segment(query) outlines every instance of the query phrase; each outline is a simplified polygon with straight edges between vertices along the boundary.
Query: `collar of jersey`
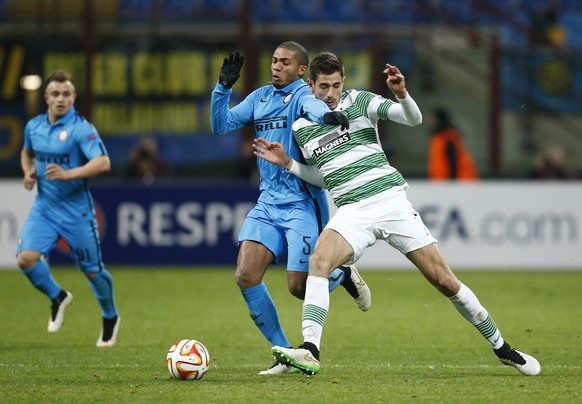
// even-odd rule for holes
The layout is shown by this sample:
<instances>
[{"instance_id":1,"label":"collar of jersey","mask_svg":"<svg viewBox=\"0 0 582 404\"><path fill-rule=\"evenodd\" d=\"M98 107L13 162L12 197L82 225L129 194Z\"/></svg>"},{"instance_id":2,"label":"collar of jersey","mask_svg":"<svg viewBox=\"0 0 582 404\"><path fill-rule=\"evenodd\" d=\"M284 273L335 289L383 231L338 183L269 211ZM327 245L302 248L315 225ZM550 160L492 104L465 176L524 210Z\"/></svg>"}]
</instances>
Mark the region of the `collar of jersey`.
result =
<instances>
[{"instance_id":1,"label":"collar of jersey","mask_svg":"<svg viewBox=\"0 0 582 404\"><path fill-rule=\"evenodd\" d=\"M71 106L70 110L57 122L53 125L63 125L67 123L76 113L74 106ZM47 114L47 121L48 119L48 112Z\"/></svg>"},{"instance_id":2,"label":"collar of jersey","mask_svg":"<svg viewBox=\"0 0 582 404\"><path fill-rule=\"evenodd\" d=\"M294 82L287 85L287 86L280 89L274 87L274 91L277 92L290 93L294 91L298 88L302 86L307 84L303 79L299 79ZM272 82L269 83L272 85Z\"/></svg>"}]
</instances>

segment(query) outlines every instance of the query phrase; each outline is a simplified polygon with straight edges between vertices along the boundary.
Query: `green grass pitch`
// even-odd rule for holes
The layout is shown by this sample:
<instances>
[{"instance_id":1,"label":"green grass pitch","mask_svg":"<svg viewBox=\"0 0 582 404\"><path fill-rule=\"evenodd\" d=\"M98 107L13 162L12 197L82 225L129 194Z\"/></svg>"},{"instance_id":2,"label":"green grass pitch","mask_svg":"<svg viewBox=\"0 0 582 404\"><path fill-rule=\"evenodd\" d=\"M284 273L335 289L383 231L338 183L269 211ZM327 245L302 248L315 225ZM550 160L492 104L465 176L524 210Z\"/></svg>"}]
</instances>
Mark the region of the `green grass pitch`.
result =
<instances>
[{"instance_id":1,"label":"green grass pitch","mask_svg":"<svg viewBox=\"0 0 582 404\"><path fill-rule=\"evenodd\" d=\"M582 401L582 291L582 272L499 272L459 271L459 278L472 288L493 317L507 341L517 348L536 356L543 368L538 377L524 377L512 368L501 365L481 335L459 315L451 304L427 283L418 272L410 270L391 272L362 271L372 291L373 303L370 311L361 313L342 287L333 292L322 343L322 369L318 375L309 378L303 375L261 376L257 373L273 364L269 346L252 322L233 278L233 268L141 268L109 267L115 281L117 303L122 319L117 346L110 349L95 348L101 325L100 311L88 283L75 268L58 268L53 271L55 278L74 295L74 304L68 309L64 326L57 334L49 335L46 330L50 302L30 285L25 277L17 271L0 271L0 304L2 308L0 340L0 403L45 402L223 403L314 402L320 403L485 402L569 403ZM211 368L201 381L179 381L172 379L164 363L167 350L177 339L196 338L208 347L212 360ZM289 339L294 345L301 342L301 302L287 292L285 270L274 268L267 272L266 281Z\"/></svg>"}]
</instances>

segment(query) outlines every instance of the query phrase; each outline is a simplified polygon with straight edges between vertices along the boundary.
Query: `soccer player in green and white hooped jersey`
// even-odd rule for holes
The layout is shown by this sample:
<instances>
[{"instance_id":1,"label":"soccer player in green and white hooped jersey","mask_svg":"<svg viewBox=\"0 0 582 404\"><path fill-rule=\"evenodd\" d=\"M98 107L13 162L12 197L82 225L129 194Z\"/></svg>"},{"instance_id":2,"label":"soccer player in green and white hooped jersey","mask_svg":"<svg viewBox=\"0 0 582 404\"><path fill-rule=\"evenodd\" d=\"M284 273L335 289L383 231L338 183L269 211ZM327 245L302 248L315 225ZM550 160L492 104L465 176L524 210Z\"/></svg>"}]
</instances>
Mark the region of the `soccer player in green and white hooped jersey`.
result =
<instances>
[{"instance_id":1,"label":"soccer player in green and white hooped jersey","mask_svg":"<svg viewBox=\"0 0 582 404\"><path fill-rule=\"evenodd\" d=\"M380 238L403 253L421 272L429 282L448 298L464 318L474 325L489 343L502 363L513 366L525 375L536 375L542 370L537 360L531 356L513 349L503 338L492 318L471 290L459 281L446 263L438 248L435 240L407 198L407 183L398 171L389 164L381 148L377 130L377 120L387 119L410 126L422 123L422 113L406 89L404 77L396 66L386 64L387 85L396 96L398 103L369 92L352 90L343 91L344 71L341 60L331 53L322 53L315 57L310 66L310 86L316 97L326 102L330 109L346 113L350 122L348 131L332 125L319 125L302 118L293 124L294 135L308 164L301 164L290 158L280 144L260 138L254 142L255 155L282 167L303 179L329 189L338 210L323 231L309 260L309 272L302 314L302 329L304 341L297 349L276 346L271 349L278 362L296 367L308 375L316 374L320 368L319 355L323 325L329 308L328 275L331 269L343 264L356 262L367 247L373 245Z\"/></svg>"}]
</instances>

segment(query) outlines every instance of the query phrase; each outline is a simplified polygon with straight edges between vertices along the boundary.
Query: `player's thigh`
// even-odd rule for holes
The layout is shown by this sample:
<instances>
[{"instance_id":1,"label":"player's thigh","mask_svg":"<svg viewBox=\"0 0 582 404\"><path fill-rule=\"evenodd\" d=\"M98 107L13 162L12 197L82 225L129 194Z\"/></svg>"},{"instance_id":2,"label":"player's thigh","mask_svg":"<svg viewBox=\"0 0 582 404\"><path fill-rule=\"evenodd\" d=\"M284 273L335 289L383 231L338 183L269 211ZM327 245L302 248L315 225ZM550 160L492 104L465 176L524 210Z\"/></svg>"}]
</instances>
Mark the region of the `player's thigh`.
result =
<instances>
[{"instance_id":1,"label":"player's thigh","mask_svg":"<svg viewBox=\"0 0 582 404\"><path fill-rule=\"evenodd\" d=\"M378 239L383 239L403 254L422 248L436 242L436 240L432 235L424 223L419 213L413 208L412 204L408 201L405 189L397 190L392 193L387 193L390 197L381 199L376 203L370 205L370 210L376 219L374 230Z\"/></svg>"},{"instance_id":2,"label":"player's thigh","mask_svg":"<svg viewBox=\"0 0 582 404\"><path fill-rule=\"evenodd\" d=\"M81 222L69 224L61 224L60 229L62 236L67 243L77 266L80 270L87 274L99 272L104 266L102 261L100 241L97 224L97 220L90 220Z\"/></svg>"},{"instance_id":3,"label":"player's thigh","mask_svg":"<svg viewBox=\"0 0 582 404\"><path fill-rule=\"evenodd\" d=\"M287 277L288 289L291 294L296 297L302 300L305 298L306 283L308 272L291 271L287 271Z\"/></svg>"},{"instance_id":4,"label":"player's thigh","mask_svg":"<svg viewBox=\"0 0 582 404\"><path fill-rule=\"evenodd\" d=\"M244 241L250 241L258 243L272 253L272 262L277 262L279 258L286 248L286 242L283 230L277 224L273 215L273 207L259 203L250 211L242 225L238 238L239 246L242 246ZM248 257L243 260L252 259Z\"/></svg>"},{"instance_id":5,"label":"player's thigh","mask_svg":"<svg viewBox=\"0 0 582 404\"><path fill-rule=\"evenodd\" d=\"M272 263L274 259L273 253L260 243L249 240L245 240L240 244L237 260L237 266L235 276L236 282L242 287L249 287L254 286L261 282L268 267Z\"/></svg>"},{"instance_id":6,"label":"player's thigh","mask_svg":"<svg viewBox=\"0 0 582 404\"><path fill-rule=\"evenodd\" d=\"M327 228L321 234L317 242L315 250L310 259L309 273L316 276L327 277L333 269L345 263L350 261L354 254L354 251L350 243L339 233L335 230Z\"/></svg>"},{"instance_id":7,"label":"player's thigh","mask_svg":"<svg viewBox=\"0 0 582 404\"><path fill-rule=\"evenodd\" d=\"M324 233L332 230L342 237L345 242L350 246L352 252L345 264L351 264L357 262L367 248L376 242L376 237L373 231L373 226L375 222L374 217L369 216L367 210L361 209L357 204L341 206L326 226ZM320 240L319 243L324 242ZM346 251L339 251L341 253Z\"/></svg>"},{"instance_id":8,"label":"player's thigh","mask_svg":"<svg viewBox=\"0 0 582 404\"><path fill-rule=\"evenodd\" d=\"M285 234L288 247L287 271L308 272L309 258L313 252L319 235L322 230L321 223L317 218L316 209L312 200L306 200L288 204L280 214L280 224L285 230Z\"/></svg>"},{"instance_id":9,"label":"player's thigh","mask_svg":"<svg viewBox=\"0 0 582 404\"><path fill-rule=\"evenodd\" d=\"M18 255L23 251L35 251L46 256L55 248L59 238L59 234L54 222L40 213L39 209L33 207L30 212L21 229L18 241L16 254Z\"/></svg>"}]
</instances>

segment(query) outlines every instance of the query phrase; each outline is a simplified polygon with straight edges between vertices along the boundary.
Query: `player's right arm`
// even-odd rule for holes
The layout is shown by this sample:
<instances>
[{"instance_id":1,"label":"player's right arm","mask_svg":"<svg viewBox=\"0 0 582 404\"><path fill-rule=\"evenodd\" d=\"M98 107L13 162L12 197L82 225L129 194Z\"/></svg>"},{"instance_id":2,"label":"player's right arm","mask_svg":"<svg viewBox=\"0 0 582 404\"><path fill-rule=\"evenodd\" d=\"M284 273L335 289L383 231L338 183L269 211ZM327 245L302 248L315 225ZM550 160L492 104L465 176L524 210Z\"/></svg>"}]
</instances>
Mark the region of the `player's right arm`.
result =
<instances>
[{"instance_id":1,"label":"player's right arm","mask_svg":"<svg viewBox=\"0 0 582 404\"><path fill-rule=\"evenodd\" d=\"M24 177L23 181L25 189L32 190L37 182L37 176L36 174L37 170L35 156L32 145L30 140L30 136L29 132L30 128L30 123L25 127L24 134L24 143L23 147L21 151L20 162Z\"/></svg>"},{"instance_id":2,"label":"player's right arm","mask_svg":"<svg viewBox=\"0 0 582 404\"><path fill-rule=\"evenodd\" d=\"M231 109L229 106L230 99L232 92L232 88L227 88L221 84L217 83L211 95L210 116L210 121L212 133L222 135L252 124L253 118L253 100L256 98L253 92L240 103Z\"/></svg>"},{"instance_id":3,"label":"player's right arm","mask_svg":"<svg viewBox=\"0 0 582 404\"><path fill-rule=\"evenodd\" d=\"M254 108L249 96L238 105L230 110L229 105L230 99L232 92L232 87L240 77L240 72L244 62L244 57L237 53L231 53L225 58L220 72L219 79L211 95L211 104L210 119L211 129L214 134L222 135L248 125L252 123L253 113Z\"/></svg>"},{"instance_id":4,"label":"player's right arm","mask_svg":"<svg viewBox=\"0 0 582 404\"><path fill-rule=\"evenodd\" d=\"M35 156L32 152L23 147L21 151L20 163L23 171L24 177L23 181L25 189L32 190L37 182Z\"/></svg>"}]
</instances>

